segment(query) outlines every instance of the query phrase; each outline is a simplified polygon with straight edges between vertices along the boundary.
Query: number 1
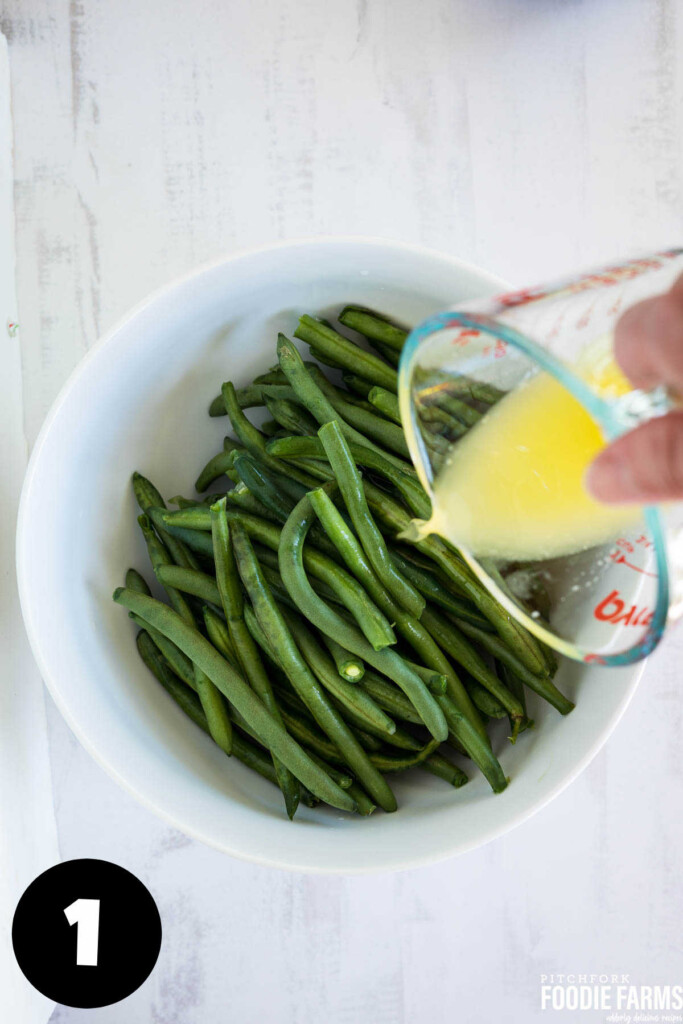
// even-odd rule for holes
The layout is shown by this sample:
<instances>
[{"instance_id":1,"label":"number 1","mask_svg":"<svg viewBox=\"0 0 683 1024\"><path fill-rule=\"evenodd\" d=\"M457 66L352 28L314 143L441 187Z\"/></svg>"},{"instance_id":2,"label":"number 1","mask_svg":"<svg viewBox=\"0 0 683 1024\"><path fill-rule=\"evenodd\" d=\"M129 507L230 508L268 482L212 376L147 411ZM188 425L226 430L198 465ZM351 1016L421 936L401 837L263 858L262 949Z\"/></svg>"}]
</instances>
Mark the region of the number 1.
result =
<instances>
[{"instance_id":1,"label":"number 1","mask_svg":"<svg viewBox=\"0 0 683 1024\"><path fill-rule=\"evenodd\" d=\"M70 925L77 924L77 946L76 961L78 966L98 966L98 948L100 900L86 899L77 899L63 910Z\"/></svg>"}]
</instances>

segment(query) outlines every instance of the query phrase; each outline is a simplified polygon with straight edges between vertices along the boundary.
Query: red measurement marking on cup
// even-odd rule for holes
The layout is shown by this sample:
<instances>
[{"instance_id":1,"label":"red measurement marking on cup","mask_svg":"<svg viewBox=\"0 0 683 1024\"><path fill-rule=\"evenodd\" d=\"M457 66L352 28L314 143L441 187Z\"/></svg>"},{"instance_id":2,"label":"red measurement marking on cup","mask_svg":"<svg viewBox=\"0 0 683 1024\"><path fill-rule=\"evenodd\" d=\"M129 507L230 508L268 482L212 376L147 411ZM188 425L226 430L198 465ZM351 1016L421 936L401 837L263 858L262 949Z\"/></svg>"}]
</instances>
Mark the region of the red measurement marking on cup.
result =
<instances>
[{"instance_id":1,"label":"red measurement marking on cup","mask_svg":"<svg viewBox=\"0 0 683 1024\"><path fill-rule=\"evenodd\" d=\"M515 292L507 293L499 298L501 306L510 308L543 298L549 294L544 287L534 287Z\"/></svg>"},{"instance_id":2,"label":"red measurement marking on cup","mask_svg":"<svg viewBox=\"0 0 683 1024\"><path fill-rule=\"evenodd\" d=\"M455 346L465 346L471 339L478 338L481 333L478 329L470 328L462 328L452 340L451 344Z\"/></svg>"},{"instance_id":3,"label":"red measurement marking on cup","mask_svg":"<svg viewBox=\"0 0 683 1024\"><path fill-rule=\"evenodd\" d=\"M494 359L499 359L504 357L507 353L507 343L497 338L494 345L487 345L483 347L482 352L485 355L489 355L492 353Z\"/></svg>"},{"instance_id":4,"label":"red measurement marking on cup","mask_svg":"<svg viewBox=\"0 0 683 1024\"><path fill-rule=\"evenodd\" d=\"M638 606L634 604L627 607L626 602L622 598L619 591L614 589L593 608L593 616L599 621L608 622L615 624L647 627L652 623L654 612L647 606Z\"/></svg>"},{"instance_id":5,"label":"red measurement marking on cup","mask_svg":"<svg viewBox=\"0 0 683 1024\"><path fill-rule=\"evenodd\" d=\"M668 260L680 256L680 250L668 250L650 257L636 259L623 264L608 266L596 272L583 275L576 279L566 279L550 287L534 287L504 294L497 299L501 307L510 308L547 298L555 300L560 298L572 296L597 287L607 287L616 285L635 278L648 271L659 269Z\"/></svg>"},{"instance_id":6,"label":"red measurement marking on cup","mask_svg":"<svg viewBox=\"0 0 683 1024\"><path fill-rule=\"evenodd\" d=\"M653 547L653 542L642 534L634 543L625 538L620 538L615 542L618 549L610 553L610 559L617 564L620 564L634 571L652 578L657 578L658 572L652 572L635 564L627 559L626 554L630 555L636 553L636 546L640 546L649 549Z\"/></svg>"}]
</instances>

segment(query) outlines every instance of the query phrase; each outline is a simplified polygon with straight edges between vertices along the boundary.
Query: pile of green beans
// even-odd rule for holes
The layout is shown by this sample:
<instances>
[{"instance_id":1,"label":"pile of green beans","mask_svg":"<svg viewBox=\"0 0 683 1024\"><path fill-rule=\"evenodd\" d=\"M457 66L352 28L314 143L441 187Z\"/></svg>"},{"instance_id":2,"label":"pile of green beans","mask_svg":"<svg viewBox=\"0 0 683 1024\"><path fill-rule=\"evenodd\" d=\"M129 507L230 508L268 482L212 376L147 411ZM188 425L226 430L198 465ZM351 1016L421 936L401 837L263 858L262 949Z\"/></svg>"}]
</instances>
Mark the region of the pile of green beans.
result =
<instances>
[{"instance_id":1,"label":"pile of green beans","mask_svg":"<svg viewBox=\"0 0 683 1024\"><path fill-rule=\"evenodd\" d=\"M305 361L292 341L280 333L277 340L277 363L244 387L225 382L208 410L212 417L228 415L233 434L198 473L195 497L173 497L170 511L156 487L140 473L133 474L133 490L142 515L138 518L159 600L141 573L131 568L114 596L138 626L137 645L142 660L176 704L222 750L280 789L286 813L292 819L301 803L365 815L398 808L390 781L401 772L427 772L458 789L469 780L465 768L480 772L496 794L509 784L497 756L503 737L490 724L503 719L511 742L534 724L527 711L527 691L566 715L574 706L553 684L556 661L485 592L454 549L433 536L411 546L402 535L412 516L428 517L430 503L409 461L398 408L396 365L408 332L384 316L362 307L346 306L338 321L374 351L315 317L303 315L293 335L308 344L317 363ZM466 380L456 398L433 409L433 442L445 449L479 420L484 405L500 398ZM245 414L247 409L263 409L269 418L259 426ZM333 367L333 378L319 366Z\"/></svg>"}]
</instances>

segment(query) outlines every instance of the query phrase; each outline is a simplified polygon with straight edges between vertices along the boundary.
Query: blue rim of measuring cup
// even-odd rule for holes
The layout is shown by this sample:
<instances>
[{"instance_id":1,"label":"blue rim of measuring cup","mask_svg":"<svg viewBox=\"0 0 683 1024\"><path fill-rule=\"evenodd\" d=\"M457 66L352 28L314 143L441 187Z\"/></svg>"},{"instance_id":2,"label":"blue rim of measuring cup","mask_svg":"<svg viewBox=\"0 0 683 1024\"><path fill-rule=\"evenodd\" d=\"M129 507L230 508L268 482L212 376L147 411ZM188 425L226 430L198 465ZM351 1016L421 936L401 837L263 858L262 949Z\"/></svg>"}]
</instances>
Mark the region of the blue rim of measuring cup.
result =
<instances>
[{"instance_id":1,"label":"blue rim of measuring cup","mask_svg":"<svg viewBox=\"0 0 683 1024\"><path fill-rule=\"evenodd\" d=\"M451 328L472 328L508 343L557 379L587 410L598 424L608 440L612 441L629 429L617 415L614 404L601 399L565 364L550 352L512 328L485 315L475 316L462 312L449 311L433 315L413 329L408 335L401 354L399 366L399 393L402 419L412 424L407 438L410 446L418 445L418 436L412 425L415 414L409 400L411 368L418 348L423 341L434 333ZM669 579L665 534L661 513L656 506L645 506L643 510L644 519L653 541L657 572L657 595L652 620L640 641L624 651L613 654L584 653L575 645L555 635L524 613L497 585L473 557L463 548L462 554L468 564L499 602L519 621L541 640L574 660L610 666L625 666L641 660L652 652L659 642L665 629L669 607Z\"/></svg>"}]
</instances>

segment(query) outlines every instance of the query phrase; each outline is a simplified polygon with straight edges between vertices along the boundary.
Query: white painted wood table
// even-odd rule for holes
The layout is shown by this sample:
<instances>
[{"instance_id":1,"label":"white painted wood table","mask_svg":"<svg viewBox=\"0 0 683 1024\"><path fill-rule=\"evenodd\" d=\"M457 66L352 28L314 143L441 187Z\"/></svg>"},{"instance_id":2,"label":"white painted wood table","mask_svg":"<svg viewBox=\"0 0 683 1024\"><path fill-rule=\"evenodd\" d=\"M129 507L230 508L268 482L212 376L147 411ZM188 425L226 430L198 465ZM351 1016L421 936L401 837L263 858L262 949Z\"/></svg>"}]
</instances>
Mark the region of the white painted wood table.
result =
<instances>
[{"instance_id":1,"label":"white painted wood table","mask_svg":"<svg viewBox=\"0 0 683 1024\"><path fill-rule=\"evenodd\" d=\"M17 248L26 435L30 444L65 377L98 336L148 291L195 265L246 245L317 233L363 233L417 241L463 256L521 285L607 258L679 243L683 235L683 10L672 0L253 0L7 0L2 25L10 43L15 129ZM235 861L185 838L140 807L89 759L47 698L56 810L62 857L102 856L130 868L152 888L164 919L165 941L156 971L128 1001L96 1012L57 1008L53 1024L212 1024L238 1022L362 1024L532 1022L556 1015L540 1009L540 974L627 972L637 984L681 983L683 639L680 632L651 661L639 691L611 742L579 780L529 823L488 847L436 867L391 876L335 878L288 875ZM556 1016L588 1023L605 1019L603 1012Z\"/></svg>"}]
</instances>

